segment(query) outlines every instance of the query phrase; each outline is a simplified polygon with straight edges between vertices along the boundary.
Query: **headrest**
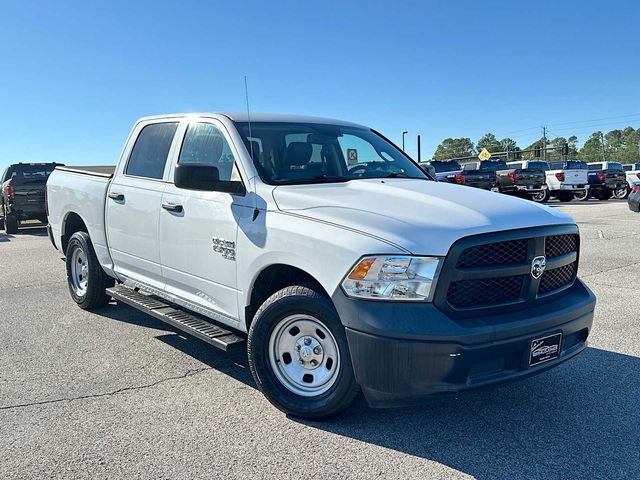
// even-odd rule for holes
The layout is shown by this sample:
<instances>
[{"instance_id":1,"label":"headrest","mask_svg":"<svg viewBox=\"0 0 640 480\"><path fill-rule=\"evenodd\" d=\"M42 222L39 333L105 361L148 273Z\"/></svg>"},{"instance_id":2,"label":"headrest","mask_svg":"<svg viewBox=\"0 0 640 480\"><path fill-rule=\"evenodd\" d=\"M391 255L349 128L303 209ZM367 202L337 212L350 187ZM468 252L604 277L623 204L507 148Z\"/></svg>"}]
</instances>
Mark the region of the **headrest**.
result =
<instances>
[{"instance_id":1,"label":"headrest","mask_svg":"<svg viewBox=\"0 0 640 480\"><path fill-rule=\"evenodd\" d=\"M284 160L285 166L303 166L309 163L312 153L312 145L305 142L292 142L287 147Z\"/></svg>"}]
</instances>

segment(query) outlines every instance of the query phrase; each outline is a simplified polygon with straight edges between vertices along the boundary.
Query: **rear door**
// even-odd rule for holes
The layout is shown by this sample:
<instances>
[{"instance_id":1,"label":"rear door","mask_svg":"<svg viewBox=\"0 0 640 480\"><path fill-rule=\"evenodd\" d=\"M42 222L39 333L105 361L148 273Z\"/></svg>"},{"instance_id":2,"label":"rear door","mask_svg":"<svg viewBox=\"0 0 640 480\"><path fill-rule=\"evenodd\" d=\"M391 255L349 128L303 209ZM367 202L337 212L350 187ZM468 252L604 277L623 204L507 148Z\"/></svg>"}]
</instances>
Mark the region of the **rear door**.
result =
<instances>
[{"instance_id":1,"label":"rear door","mask_svg":"<svg viewBox=\"0 0 640 480\"><path fill-rule=\"evenodd\" d=\"M204 314L212 312L219 315L218 320L231 324L237 323L238 317L236 267L236 247L238 226L244 220L250 223L253 207L249 197L221 192L189 190L177 188L172 181L166 187L162 199L163 208L160 212L160 247L163 276L166 282L165 290L191 303L190 308L201 311L192 304L205 309ZM216 119L194 119L187 124L181 146L177 155L177 164L209 164L218 167L220 180L242 180L237 160L238 152L223 124Z\"/></svg>"},{"instance_id":2,"label":"rear door","mask_svg":"<svg viewBox=\"0 0 640 480\"><path fill-rule=\"evenodd\" d=\"M109 249L114 263L114 270L134 280L138 280L158 288L164 288L160 263L159 228L159 219L162 197L166 184L168 159L172 153L179 123L177 118L143 123L138 126L126 148L125 155L119 165L115 176L109 187L106 203L106 225Z\"/></svg>"}]
</instances>

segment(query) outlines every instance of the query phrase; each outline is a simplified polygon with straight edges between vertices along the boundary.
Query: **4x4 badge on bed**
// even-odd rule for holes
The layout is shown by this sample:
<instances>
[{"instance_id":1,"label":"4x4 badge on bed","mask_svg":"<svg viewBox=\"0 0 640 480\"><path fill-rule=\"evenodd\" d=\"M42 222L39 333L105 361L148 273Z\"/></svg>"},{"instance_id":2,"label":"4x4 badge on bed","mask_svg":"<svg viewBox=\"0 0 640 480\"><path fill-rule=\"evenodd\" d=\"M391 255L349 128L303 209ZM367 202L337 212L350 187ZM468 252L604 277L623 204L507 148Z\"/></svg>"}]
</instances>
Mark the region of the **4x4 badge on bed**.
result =
<instances>
[{"instance_id":1,"label":"4x4 badge on bed","mask_svg":"<svg viewBox=\"0 0 640 480\"><path fill-rule=\"evenodd\" d=\"M531 276L535 279L539 279L542 275L545 270L546 266L546 260L545 256L538 256L533 259L531 267Z\"/></svg>"}]
</instances>

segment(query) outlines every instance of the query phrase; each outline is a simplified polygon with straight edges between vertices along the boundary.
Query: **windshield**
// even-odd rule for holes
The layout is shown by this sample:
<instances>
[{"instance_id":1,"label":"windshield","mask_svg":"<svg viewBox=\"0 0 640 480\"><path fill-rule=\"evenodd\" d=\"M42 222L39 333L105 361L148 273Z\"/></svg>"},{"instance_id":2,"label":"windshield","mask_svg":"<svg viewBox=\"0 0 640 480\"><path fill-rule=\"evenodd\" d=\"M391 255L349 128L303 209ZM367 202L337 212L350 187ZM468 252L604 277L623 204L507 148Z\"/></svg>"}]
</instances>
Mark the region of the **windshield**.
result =
<instances>
[{"instance_id":1,"label":"windshield","mask_svg":"<svg viewBox=\"0 0 640 480\"><path fill-rule=\"evenodd\" d=\"M479 170L484 171L491 171L504 170L508 168L506 162L502 161L481 161Z\"/></svg>"},{"instance_id":2,"label":"windshield","mask_svg":"<svg viewBox=\"0 0 640 480\"><path fill-rule=\"evenodd\" d=\"M528 164L528 169L547 170L549 169L549 165L547 162L541 161L530 161Z\"/></svg>"},{"instance_id":3,"label":"windshield","mask_svg":"<svg viewBox=\"0 0 640 480\"><path fill-rule=\"evenodd\" d=\"M24 164L20 165L11 166L10 168L9 178L25 179L46 179L52 173L56 166L56 164Z\"/></svg>"},{"instance_id":4,"label":"windshield","mask_svg":"<svg viewBox=\"0 0 640 480\"><path fill-rule=\"evenodd\" d=\"M462 169L460 165L457 161L434 161L429 164L434 168L436 173L447 172L454 171Z\"/></svg>"},{"instance_id":5,"label":"windshield","mask_svg":"<svg viewBox=\"0 0 640 480\"><path fill-rule=\"evenodd\" d=\"M588 168L586 162L578 161L567 161L564 168L568 169L572 169L587 170Z\"/></svg>"},{"instance_id":6,"label":"windshield","mask_svg":"<svg viewBox=\"0 0 640 480\"><path fill-rule=\"evenodd\" d=\"M333 125L298 123L260 122L255 123L237 122L236 125L250 153L260 176L265 182L273 185L313 183L341 182L364 178L409 178L430 179L425 173L398 149L379 135L368 129L356 127Z\"/></svg>"}]
</instances>

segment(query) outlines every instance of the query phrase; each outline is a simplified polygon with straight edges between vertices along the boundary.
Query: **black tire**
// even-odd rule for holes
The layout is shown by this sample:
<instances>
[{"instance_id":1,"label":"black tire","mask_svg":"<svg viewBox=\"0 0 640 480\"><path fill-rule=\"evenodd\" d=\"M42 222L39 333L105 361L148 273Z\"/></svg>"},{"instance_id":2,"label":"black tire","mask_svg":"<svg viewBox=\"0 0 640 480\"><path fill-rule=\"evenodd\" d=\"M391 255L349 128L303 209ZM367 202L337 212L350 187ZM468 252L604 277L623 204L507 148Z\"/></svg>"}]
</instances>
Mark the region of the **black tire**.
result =
<instances>
[{"instance_id":1,"label":"black tire","mask_svg":"<svg viewBox=\"0 0 640 480\"><path fill-rule=\"evenodd\" d=\"M560 201L561 202L569 202L573 200L574 196L575 195L571 192L562 192L558 193L557 197Z\"/></svg>"},{"instance_id":2,"label":"black tire","mask_svg":"<svg viewBox=\"0 0 640 480\"><path fill-rule=\"evenodd\" d=\"M66 251L66 263L67 277L69 289L72 299L77 303L80 308L87 310L106 305L110 301L111 297L107 296L105 289L114 286L114 279L106 275L99 263L92 245L89 235L85 232L76 232L69 240ZM73 284L72 277L72 268L71 264L74 257L74 250L81 249L86 259L88 276L86 290L82 294L77 291Z\"/></svg>"},{"instance_id":3,"label":"black tire","mask_svg":"<svg viewBox=\"0 0 640 480\"><path fill-rule=\"evenodd\" d=\"M5 221L4 217L0 217L0 230L4 230L5 228Z\"/></svg>"},{"instance_id":4,"label":"black tire","mask_svg":"<svg viewBox=\"0 0 640 480\"><path fill-rule=\"evenodd\" d=\"M275 293L264 302L257 312L250 327L248 338L248 357L250 369L258 387L269 401L277 408L289 415L308 419L319 420L339 414L349 406L359 391L355 378L344 328L330 299L309 287L300 285L287 287ZM334 382L328 390L315 396L304 396L294 393L279 380L270 361L270 341L272 334L281 321L294 314L309 315L320 321L335 339L340 357L340 361Z\"/></svg>"},{"instance_id":5,"label":"black tire","mask_svg":"<svg viewBox=\"0 0 640 480\"><path fill-rule=\"evenodd\" d=\"M603 190L593 195L599 200L604 201L608 200L613 196L613 192L609 190Z\"/></svg>"},{"instance_id":6,"label":"black tire","mask_svg":"<svg viewBox=\"0 0 640 480\"><path fill-rule=\"evenodd\" d=\"M7 234L14 234L18 233L19 226L19 222L17 217L16 216L12 214L8 214L5 218L5 230Z\"/></svg>"},{"instance_id":7,"label":"black tire","mask_svg":"<svg viewBox=\"0 0 640 480\"><path fill-rule=\"evenodd\" d=\"M586 201L590 199L592 195L590 189L583 189L585 190L581 190L578 192L574 193L574 198L579 201Z\"/></svg>"},{"instance_id":8,"label":"black tire","mask_svg":"<svg viewBox=\"0 0 640 480\"><path fill-rule=\"evenodd\" d=\"M542 191L532 195L530 197L531 200L537 203L545 203L549 200L550 196L549 190L547 189L542 190Z\"/></svg>"}]
</instances>

